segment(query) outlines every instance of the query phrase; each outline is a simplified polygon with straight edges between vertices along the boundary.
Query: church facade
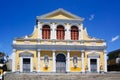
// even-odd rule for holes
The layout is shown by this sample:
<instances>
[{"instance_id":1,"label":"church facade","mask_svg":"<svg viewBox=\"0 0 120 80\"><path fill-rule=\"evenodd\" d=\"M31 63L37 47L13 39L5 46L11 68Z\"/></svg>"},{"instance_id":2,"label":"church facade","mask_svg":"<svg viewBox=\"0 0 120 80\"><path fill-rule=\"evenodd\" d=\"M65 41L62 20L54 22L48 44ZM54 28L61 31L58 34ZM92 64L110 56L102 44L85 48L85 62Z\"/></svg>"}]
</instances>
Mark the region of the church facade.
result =
<instances>
[{"instance_id":1,"label":"church facade","mask_svg":"<svg viewBox=\"0 0 120 80\"><path fill-rule=\"evenodd\" d=\"M79 17L67 11L62 9L57 9L59 10L56 10L47 14L45 14L41 16L37 16L36 21L36 25L35 25L33 33L24 37L19 38L15 38L13 41L13 46L12 44L13 49L12 58L12 72L43 72L48 73L46 72L63 73L77 73L82 72L80 73L91 72L98 72L96 73L103 72L107 72L106 50L106 44L105 40L101 39L93 38L94 37L89 37L86 29L83 25L84 18Z\"/></svg>"}]
</instances>

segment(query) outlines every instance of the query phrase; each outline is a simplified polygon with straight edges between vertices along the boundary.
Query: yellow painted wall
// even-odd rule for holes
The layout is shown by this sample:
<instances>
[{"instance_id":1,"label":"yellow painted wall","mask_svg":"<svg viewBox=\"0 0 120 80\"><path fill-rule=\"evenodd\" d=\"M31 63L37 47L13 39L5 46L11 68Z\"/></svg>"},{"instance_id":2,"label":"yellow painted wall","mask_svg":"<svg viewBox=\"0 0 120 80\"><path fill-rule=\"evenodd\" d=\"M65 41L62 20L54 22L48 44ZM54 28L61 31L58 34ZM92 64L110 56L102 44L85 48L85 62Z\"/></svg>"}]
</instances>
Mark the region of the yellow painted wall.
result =
<instances>
[{"instance_id":1,"label":"yellow painted wall","mask_svg":"<svg viewBox=\"0 0 120 80\"><path fill-rule=\"evenodd\" d=\"M42 41L39 43L47 45L46 44L48 45L52 45L52 41Z\"/></svg>"},{"instance_id":2,"label":"yellow painted wall","mask_svg":"<svg viewBox=\"0 0 120 80\"><path fill-rule=\"evenodd\" d=\"M18 70L16 71L20 70L20 59L19 54L26 51L21 50L17 50L16 53L16 57L15 64L16 62L15 67L16 69L14 70ZM33 61L33 67L39 65L37 64L38 62L36 52L37 51L31 50L27 51L31 53L34 55L33 59L32 63ZM36 69L37 71L37 67L35 67Z\"/></svg>"},{"instance_id":3,"label":"yellow painted wall","mask_svg":"<svg viewBox=\"0 0 120 80\"><path fill-rule=\"evenodd\" d=\"M70 54L70 71L73 72L80 72L82 70L82 66L81 59L80 60L79 58L81 58L81 54L80 51L71 51ZM73 64L73 57L76 56L78 57L78 62L76 69Z\"/></svg>"},{"instance_id":4,"label":"yellow painted wall","mask_svg":"<svg viewBox=\"0 0 120 80\"><path fill-rule=\"evenodd\" d=\"M101 66L102 64L102 70L104 70L104 53L101 51L97 51L96 53L100 55L100 59L99 57L100 61L99 59L99 65ZM88 57L87 59L88 54L91 54L93 52L87 51L85 53L85 57L84 62L85 60L84 64L85 68L87 66L88 68Z\"/></svg>"},{"instance_id":5,"label":"yellow painted wall","mask_svg":"<svg viewBox=\"0 0 120 80\"><path fill-rule=\"evenodd\" d=\"M92 42L85 42L83 43L87 46L94 46L92 45L97 46L103 46L104 45L103 42L94 42L96 43Z\"/></svg>"},{"instance_id":6,"label":"yellow painted wall","mask_svg":"<svg viewBox=\"0 0 120 80\"><path fill-rule=\"evenodd\" d=\"M67 42L60 41L56 41L55 44L58 45L67 45Z\"/></svg>"},{"instance_id":7,"label":"yellow painted wall","mask_svg":"<svg viewBox=\"0 0 120 80\"><path fill-rule=\"evenodd\" d=\"M68 15L64 14L58 14L60 13L52 15L46 17L46 18L51 19L67 19L71 20L72 19L76 19Z\"/></svg>"},{"instance_id":8,"label":"yellow painted wall","mask_svg":"<svg viewBox=\"0 0 120 80\"><path fill-rule=\"evenodd\" d=\"M40 52L41 54L41 59L40 63L41 71L46 72L52 72L53 67L52 69L53 65L52 58L52 51L42 51ZM49 56L49 63L48 68L45 68L44 61L44 56L47 55Z\"/></svg>"},{"instance_id":9,"label":"yellow painted wall","mask_svg":"<svg viewBox=\"0 0 120 80\"><path fill-rule=\"evenodd\" d=\"M27 41L23 40L16 40L16 44L28 44L26 45L31 44L37 44L37 41L34 40L30 41L32 40Z\"/></svg>"},{"instance_id":10,"label":"yellow painted wall","mask_svg":"<svg viewBox=\"0 0 120 80\"><path fill-rule=\"evenodd\" d=\"M38 37L38 29L39 28L35 27L33 32L31 36L29 38L33 39L37 39Z\"/></svg>"}]
</instances>

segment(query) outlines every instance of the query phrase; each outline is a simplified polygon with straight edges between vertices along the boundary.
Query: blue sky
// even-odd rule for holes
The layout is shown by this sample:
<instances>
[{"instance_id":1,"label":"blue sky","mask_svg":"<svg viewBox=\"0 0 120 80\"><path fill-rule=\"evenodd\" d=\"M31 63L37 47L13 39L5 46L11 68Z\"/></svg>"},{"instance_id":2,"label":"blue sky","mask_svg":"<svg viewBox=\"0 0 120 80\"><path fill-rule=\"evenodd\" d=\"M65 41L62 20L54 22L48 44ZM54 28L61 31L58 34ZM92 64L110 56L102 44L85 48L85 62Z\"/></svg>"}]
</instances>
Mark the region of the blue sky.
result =
<instances>
[{"instance_id":1,"label":"blue sky","mask_svg":"<svg viewBox=\"0 0 120 80\"><path fill-rule=\"evenodd\" d=\"M12 41L15 37L19 37L31 34L33 31L35 23L36 16L42 15L46 13L50 12L59 8L62 8L72 13L81 17L85 18L84 25L85 28L86 26L89 35L93 37L104 39L106 40L107 44L107 51L109 52L120 48L120 12L120 0L0 0L0 51L2 51L9 55L12 53Z\"/></svg>"}]
</instances>

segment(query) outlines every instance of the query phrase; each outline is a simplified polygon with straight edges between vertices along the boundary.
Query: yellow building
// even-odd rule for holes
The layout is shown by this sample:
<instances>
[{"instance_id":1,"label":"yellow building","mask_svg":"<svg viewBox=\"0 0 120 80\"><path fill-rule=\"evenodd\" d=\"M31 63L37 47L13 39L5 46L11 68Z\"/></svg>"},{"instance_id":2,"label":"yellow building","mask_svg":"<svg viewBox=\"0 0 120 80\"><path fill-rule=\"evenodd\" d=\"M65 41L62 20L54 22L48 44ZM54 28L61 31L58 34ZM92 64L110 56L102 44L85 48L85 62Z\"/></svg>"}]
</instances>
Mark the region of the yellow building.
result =
<instances>
[{"instance_id":1,"label":"yellow building","mask_svg":"<svg viewBox=\"0 0 120 80\"><path fill-rule=\"evenodd\" d=\"M16 71L23 72L45 72L64 73L73 73L71 72L77 73L82 72L80 73L91 72L107 72L106 52L106 43L103 39L99 39L93 38L88 36L86 29L86 28L83 27L83 24L84 18L79 17L69 12L62 9L57 9L59 10L56 10L47 14L41 16L37 16L36 20L37 24L35 25L34 30L32 34L21 38L17 38L13 40L13 49L12 58L13 56L12 65L12 72L18 72Z\"/></svg>"}]
</instances>

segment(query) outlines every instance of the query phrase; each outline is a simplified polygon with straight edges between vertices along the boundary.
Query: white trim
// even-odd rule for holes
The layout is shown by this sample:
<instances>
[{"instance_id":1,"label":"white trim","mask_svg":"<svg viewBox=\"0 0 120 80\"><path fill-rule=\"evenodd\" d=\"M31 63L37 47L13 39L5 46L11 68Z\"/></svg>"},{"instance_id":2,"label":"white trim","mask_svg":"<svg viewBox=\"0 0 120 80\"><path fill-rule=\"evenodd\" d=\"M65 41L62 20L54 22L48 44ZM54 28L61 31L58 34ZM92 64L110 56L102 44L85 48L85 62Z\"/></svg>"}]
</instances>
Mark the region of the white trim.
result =
<instances>
[{"instance_id":1,"label":"white trim","mask_svg":"<svg viewBox=\"0 0 120 80\"><path fill-rule=\"evenodd\" d=\"M105 51L104 54L104 72L107 72L107 56Z\"/></svg>"},{"instance_id":2,"label":"white trim","mask_svg":"<svg viewBox=\"0 0 120 80\"><path fill-rule=\"evenodd\" d=\"M91 72L90 60L90 58L88 58L88 71Z\"/></svg>"},{"instance_id":3,"label":"white trim","mask_svg":"<svg viewBox=\"0 0 120 80\"><path fill-rule=\"evenodd\" d=\"M34 71L33 70L33 64L32 57L20 57L20 72L23 72L23 59L25 58L30 59L30 72Z\"/></svg>"},{"instance_id":4,"label":"white trim","mask_svg":"<svg viewBox=\"0 0 120 80\"><path fill-rule=\"evenodd\" d=\"M30 64L31 62L30 72L33 72L33 59L34 58L30 57Z\"/></svg>"},{"instance_id":5,"label":"white trim","mask_svg":"<svg viewBox=\"0 0 120 80\"><path fill-rule=\"evenodd\" d=\"M16 64L15 66L16 56L16 49L13 49L12 58L12 72L13 72L17 71L15 69Z\"/></svg>"},{"instance_id":6,"label":"white trim","mask_svg":"<svg viewBox=\"0 0 120 80\"><path fill-rule=\"evenodd\" d=\"M65 26L66 26L65 36L65 40L71 40L71 34L70 36L71 31L70 30L70 26L68 22Z\"/></svg>"},{"instance_id":7,"label":"white trim","mask_svg":"<svg viewBox=\"0 0 120 80\"><path fill-rule=\"evenodd\" d=\"M85 72L84 63L84 53L83 51L81 56L82 60L82 72Z\"/></svg>"},{"instance_id":8,"label":"white trim","mask_svg":"<svg viewBox=\"0 0 120 80\"><path fill-rule=\"evenodd\" d=\"M56 60L55 51L53 51L53 60L52 58L53 62L52 60L53 64L53 72L56 72Z\"/></svg>"},{"instance_id":9,"label":"white trim","mask_svg":"<svg viewBox=\"0 0 120 80\"><path fill-rule=\"evenodd\" d=\"M84 34L83 33L83 24L81 24L81 40L85 39L83 37Z\"/></svg>"},{"instance_id":10,"label":"white trim","mask_svg":"<svg viewBox=\"0 0 120 80\"><path fill-rule=\"evenodd\" d=\"M99 58L97 58L97 71L99 74L100 70Z\"/></svg>"},{"instance_id":11,"label":"white trim","mask_svg":"<svg viewBox=\"0 0 120 80\"><path fill-rule=\"evenodd\" d=\"M42 29L42 23L38 22L38 39L42 39L42 32L41 27Z\"/></svg>"},{"instance_id":12,"label":"white trim","mask_svg":"<svg viewBox=\"0 0 120 80\"><path fill-rule=\"evenodd\" d=\"M40 72L40 50L38 50L38 72Z\"/></svg>"},{"instance_id":13,"label":"white trim","mask_svg":"<svg viewBox=\"0 0 120 80\"><path fill-rule=\"evenodd\" d=\"M97 61L97 71L99 74L100 70L99 58L88 58L88 71L91 72L91 64L90 60L92 59L96 59Z\"/></svg>"},{"instance_id":14,"label":"white trim","mask_svg":"<svg viewBox=\"0 0 120 80\"><path fill-rule=\"evenodd\" d=\"M67 57L66 64L67 64L66 68L67 72L70 72L70 51L67 51Z\"/></svg>"},{"instance_id":15,"label":"white trim","mask_svg":"<svg viewBox=\"0 0 120 80\"><path fill-rule=\"evenodd\" d=\"M20 57L20 72L23 72L23 57Z\"/></svg>"},{"instance_id":16,"label":"white trim","mask_svg":"<svg viewBox=\"0 0 120 80\"><path fill-rule=\"evenodd\" d=\"M56 39L56 24L54 23L52 23L52 28L51 26L52 30L51 39Z\"/></svg>"}]
</instances>

